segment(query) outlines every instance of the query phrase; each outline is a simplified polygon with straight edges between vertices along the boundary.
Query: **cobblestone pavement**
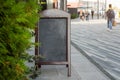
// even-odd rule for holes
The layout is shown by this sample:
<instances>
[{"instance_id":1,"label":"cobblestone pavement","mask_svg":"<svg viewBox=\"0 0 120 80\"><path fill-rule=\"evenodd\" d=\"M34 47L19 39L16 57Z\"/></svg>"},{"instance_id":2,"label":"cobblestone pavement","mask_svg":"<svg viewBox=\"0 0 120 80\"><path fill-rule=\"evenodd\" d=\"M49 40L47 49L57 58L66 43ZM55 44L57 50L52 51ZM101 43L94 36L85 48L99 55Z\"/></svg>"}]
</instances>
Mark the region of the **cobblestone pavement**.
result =
<instances>
[{"instance_id":1,"label":"cobblestone pavement","mask_svg":"<svg viewBox=\"0 0 120 80\"><path fill-rule=\"evenodd\" d=\"M84 56L80 53L80 51L73 46L71 44L71 77L68 77L67 74L67 70L68 70L65 65L42 65L40 69L39 70L41 73L37 78L33 79L28 79L31 80L112 80L104 74L93 64ZM28 66L32 66L35 64L31 63L27 63ZM33 51L35 50L31 49L30 54L33 54Z\"/></svg>"},{"instance_id":2,"label":"cobblestone pavement","mask_svg":"<svg viewBox=\"0 0 120 80\"><path fill-rule=\"evenodd\" d=\"M73 19L75 20L71 20L71 39L72 43L80 49L84 51L84 54L88 56L90 59L96 63L98 67L110 77L113 79L111 80L120 80L120 25L118 24L117 26L113 27L113 30L111 31L107 30L107 21L103 19L95 20L85 21L81 21L78 19Z\"/></svg>"},{"instance_id":3,"label":"cobblestone pavement","mask_svg":"<svg viewBox=\"0 0 120 80\"><path fill-rule=\"evenodd\" d=\"M86 43L87 45L89 41L89 36L86 37L86 36L89 31L86 30L90 30L91 32L92 33L87 35L93 36L92 32L93 33L96 32L92 29L87 27L90 23L92 25L89 27L92 27L93 23L89 22L79 22L79 19L76 19L71 22L72 23L71 28L71 42L72 40L71 49L71 77L68 77L67 74L67 69L65 65L42 65L40 69L39 69L41 73L36 79L28 79L31 80L113 80L111 79L104 74L103 73L103 72L92 63L82 54L86 52L86 49L84 46L86 46ZM32 48L28 51L30 53L28 54L34 55L34 47ZM35 64L33 63L25 63L30 67L31 67ZM94 21L94 24L99 24L95 22L97 21ZM81 49L84 50L85 50L85 52L82 52ZM104 31L107 32L105 27ZM90 42L95 43L97 42L92 42L90 39ZM84 42L84 40L85 38L85 41L88 41L88 42ZM34 37L32 40L34 41ZM86 47L88 48L91 46ZM103 19L102 22L104 22ZM95 27L94 25L93 29ZM82 33L86 32L85 33L85 34ZM78 47L75 46L77 45ZM91 31L92 30L94 31ZM92 40L92 37L91 38Z\"/></svg>"}]
</instances>

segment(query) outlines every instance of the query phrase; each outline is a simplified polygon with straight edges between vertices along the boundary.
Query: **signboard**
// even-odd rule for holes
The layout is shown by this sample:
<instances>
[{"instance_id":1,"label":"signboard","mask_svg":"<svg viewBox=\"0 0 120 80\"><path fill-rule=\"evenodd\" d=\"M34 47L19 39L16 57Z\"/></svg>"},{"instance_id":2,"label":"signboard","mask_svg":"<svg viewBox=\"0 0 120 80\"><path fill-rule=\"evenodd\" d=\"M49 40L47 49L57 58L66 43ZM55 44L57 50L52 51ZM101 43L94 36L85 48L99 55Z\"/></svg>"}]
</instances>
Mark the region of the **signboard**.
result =
<instances>
[{"instance_id":1,"label":"signboard","mask_svg":"<svg viewBox=\"0 0 120 80\"><path fill-rule=\"evenodd\" d=\"M46 65L66 65L66 66L68 69L68 76L72 75L71 74L71 63L70 56L71 58L70 53L70 15L67 13L63 11L55 9L50 9L52 10L46 10L41 13L42 18L41 16L39 23L38 21L38 26L35 32L36 34L35 41L41 44L40 46L36 46L35 49L35 53L36 55L40 55L44 57L39 60L37 64L39 65L37 66Z\"/></svg>"},{"instance_id":2,"label":"signboard","mask_svg":"<svg viewBox=\"0 0 120 80\"><path fill-rule=\"evenodd\" d=\"M65 18L50 18L46 19L48 18L44 18L42 19L41 19L39 23L40 25L38 29L39 29L39 41L41 44L39 48L39 52L44 58L41 59L40 62L47 62L45 61L50 62L65 61L66 61L67 53L67 34L66 36L67 28L67 19Z\"/></svg>"}]
</instances>

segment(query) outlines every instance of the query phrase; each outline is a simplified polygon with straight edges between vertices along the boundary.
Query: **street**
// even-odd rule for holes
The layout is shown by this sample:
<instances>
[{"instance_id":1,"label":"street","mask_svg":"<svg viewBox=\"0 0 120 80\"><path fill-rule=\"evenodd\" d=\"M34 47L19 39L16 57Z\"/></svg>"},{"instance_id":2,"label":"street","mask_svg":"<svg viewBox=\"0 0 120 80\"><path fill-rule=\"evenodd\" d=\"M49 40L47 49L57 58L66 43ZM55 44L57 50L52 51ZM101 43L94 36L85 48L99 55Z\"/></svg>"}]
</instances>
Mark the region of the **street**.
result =
<instances>
[{"instance_id":1,"label":"street","mask_svg":"<svg viewBox=\"0 0 120 80\"><path fill-rule=\"evenodd\" d=\"M115 26L112 31L108 31L107 28L107 21L104 19L95 20L85 21L80 21L80 19L79 18L71 20L71 40L73 44L79 48L79 49L84 51L83 55L84 54L86 55L90 58L94 61L95 61L96 65L97 66L101 68L102 68L103 72L107 73L107 75L109 75L111 77L115 78L116 80L120 80L120 25Z\"/></svg>"}]
</instances>

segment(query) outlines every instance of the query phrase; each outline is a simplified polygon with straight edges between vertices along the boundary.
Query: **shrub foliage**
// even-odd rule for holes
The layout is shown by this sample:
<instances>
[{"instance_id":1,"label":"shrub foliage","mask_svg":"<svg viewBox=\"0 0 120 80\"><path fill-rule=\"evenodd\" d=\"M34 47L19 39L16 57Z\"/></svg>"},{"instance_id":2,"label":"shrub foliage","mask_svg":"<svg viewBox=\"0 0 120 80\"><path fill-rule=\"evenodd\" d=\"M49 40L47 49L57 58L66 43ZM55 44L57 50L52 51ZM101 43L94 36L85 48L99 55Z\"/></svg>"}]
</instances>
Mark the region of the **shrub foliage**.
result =
<instances>
[{"instance_id":1,"label":"shrub foliage","mask_svg":"<svg viewBox=\"0 0 120 80\"><path fill-rule=\"evenodd\" d=\"M26 54L26 50L32 45L32 42L30 41L31 35L32 37L30 30L35 28L35 24L37 23L38 19L38 15L37 11L39 7L38 8L37 0L0 0L0 80L24 80L24 78L25 72L27 68L24 63L25 61L22 56Z\"/></svg>"}]
</instances>

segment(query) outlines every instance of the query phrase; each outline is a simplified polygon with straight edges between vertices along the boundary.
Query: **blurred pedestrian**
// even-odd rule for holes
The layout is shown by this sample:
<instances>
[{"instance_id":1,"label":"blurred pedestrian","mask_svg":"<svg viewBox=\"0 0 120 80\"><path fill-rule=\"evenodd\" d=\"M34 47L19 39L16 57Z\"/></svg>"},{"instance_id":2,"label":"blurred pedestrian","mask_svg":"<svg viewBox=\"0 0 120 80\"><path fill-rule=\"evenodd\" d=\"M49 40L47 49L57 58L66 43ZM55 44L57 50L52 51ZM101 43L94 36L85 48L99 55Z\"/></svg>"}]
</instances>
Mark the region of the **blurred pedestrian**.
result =
<instances>
[{"instance_id":1,"label":"blurred pedestrian","mask_svg":"<svg viewBox=\"0 0 120 80\"><path fill-rule=\"evenodd\" d=\"M93 20L94 14L94 10L91 10L91 16Z\"/></svg>"},{"instance_id":2,"label":"blurred pedestrian","mask_svg":"<svg viewBox=\"0 0 120 80\"><path fill-rule=\"evenodd\" d=\"M82 15L82 19L84 22L85 18L85 12L83 10Z\"/></svg>"},{"instance_id":3,"label":"blurred pedestrian","mask_svg":"<svg viewBox=\"0 0 120 80\"><path fill-rule=\"evenodd\" d=\"M84 21L85 15L84 11L82 10L80 10L80 19Z\"/></svg>"},{"instance_id":4,"label":"blurred pedestrian","mask_svg":"<svg viewBox=\"0 0 120 80\"><path fill-rule=\"evenodd\" d=\"M82 11L81 9L79 13L80 19L82 19Z\"/></svg>"},{"instance_id":5,"label":"blurred pedestrian","mask_svg":"<svg viewBox=\"0 0 120 80\"><path fill-rule=\"evenodd\" d=\"M89 16L90 14L87 10L85 13L86 20L87 22L89 20Z\"/></svg>"},{"instance_id":6,"label":"blurred pedestrian","mask_svg":"<svg viewBox=\"0 0 120 80\"><path fill-rule=\"evenodd\" d=\"M108 30L112 30L112 24L115 19L115 13L113 9L112 8L112 4L109 4L109 8L106 13L107 19L107 26Z\"/></svg>"}]
</instances>

